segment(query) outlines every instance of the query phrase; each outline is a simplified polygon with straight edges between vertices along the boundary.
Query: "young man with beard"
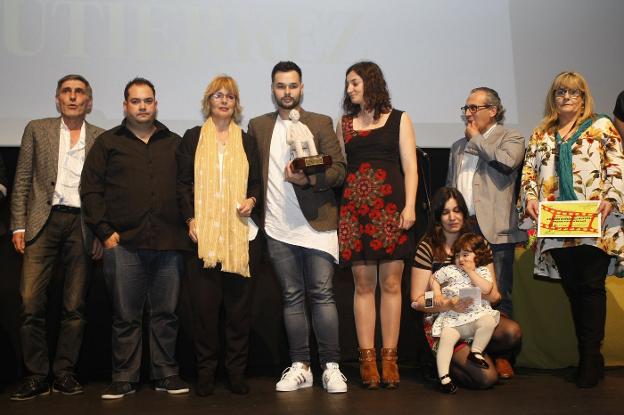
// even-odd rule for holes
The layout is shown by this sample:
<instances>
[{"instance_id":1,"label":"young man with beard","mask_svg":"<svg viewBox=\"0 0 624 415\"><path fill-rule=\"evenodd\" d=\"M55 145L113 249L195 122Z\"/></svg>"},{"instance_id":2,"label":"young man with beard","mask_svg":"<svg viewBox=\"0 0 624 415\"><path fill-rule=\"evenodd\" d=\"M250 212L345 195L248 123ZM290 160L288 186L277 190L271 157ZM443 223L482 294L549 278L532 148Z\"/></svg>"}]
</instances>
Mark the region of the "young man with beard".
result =
<instances>
[{"instance_id":1,"label":"young man with beard","mask_svg":"<svg viewBox=\"0 0 624 415\"><path fill-rule=\"evenodd\" d=\"M333 188L342 186L345 174L345 163L330 117L303 110L300 105L303 94L301 70L294 62L280 62L273 68L271 90L278 110L255 118L249 122L248 133L257 139L262 165L265 207L262 220L270 257L281 285L284 305L283 313L289 344L289 351L292 363L276 386L276 391L292 391L312 386L313 378L310 363L308 314L305 302L307 297L323 372L323 386L330 393L347 392L347 386L338 364L340 356L339 346L338 317L334 298L332 280L338 253L337 227L338 211ZM291 122L289 115L294 108L300 112L299 122L309 128L319 154L329 154L334 162L323 172L308 175L293 168L290 144L286 143Z\"/></svg>"}]
</instances>

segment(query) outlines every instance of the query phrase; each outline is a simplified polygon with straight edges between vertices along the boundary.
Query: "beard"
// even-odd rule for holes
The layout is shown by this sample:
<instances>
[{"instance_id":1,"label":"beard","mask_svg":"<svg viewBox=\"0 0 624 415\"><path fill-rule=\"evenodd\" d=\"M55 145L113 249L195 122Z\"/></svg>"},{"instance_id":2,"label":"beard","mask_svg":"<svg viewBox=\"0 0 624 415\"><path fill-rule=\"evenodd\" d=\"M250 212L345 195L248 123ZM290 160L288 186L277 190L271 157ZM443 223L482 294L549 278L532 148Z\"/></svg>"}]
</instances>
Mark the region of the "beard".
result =
<instances>
[{"instance_id":1,"label":"beard","mask_svg":"<svg viewBox=\"0 0 624 415\"><path fill-rule=\"evenodd\" d=\"M280 100L274 95L274 97L275 101L278 106L279 107L283 109L292 109L298 107L301 101L302 94L298 96L300 97L288 96L291 100L290 102L286 103L282 101L285 97Z\"/></svg>"}]
</instances>

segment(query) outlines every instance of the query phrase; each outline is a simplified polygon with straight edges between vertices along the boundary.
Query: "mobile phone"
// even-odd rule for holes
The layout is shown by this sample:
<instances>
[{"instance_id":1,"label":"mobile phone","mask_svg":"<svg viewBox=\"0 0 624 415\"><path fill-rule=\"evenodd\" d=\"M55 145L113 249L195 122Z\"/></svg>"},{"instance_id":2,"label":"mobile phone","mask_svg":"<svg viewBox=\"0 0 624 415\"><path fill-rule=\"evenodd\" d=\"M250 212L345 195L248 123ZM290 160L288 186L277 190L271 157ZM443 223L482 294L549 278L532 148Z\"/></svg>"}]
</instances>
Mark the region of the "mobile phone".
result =
<instances>
[{"instance_id":1,"label":"mobile phone","mask_svg":"<svg viewBox=\"0 0 624 415\"><path fill-rule=\"evenodd\" d=\"M425 303L424 307L427 308L432 308L433 306L433 299L434 295L433 291L426 291L424 295Z\"/></svg>"}]
</instances>

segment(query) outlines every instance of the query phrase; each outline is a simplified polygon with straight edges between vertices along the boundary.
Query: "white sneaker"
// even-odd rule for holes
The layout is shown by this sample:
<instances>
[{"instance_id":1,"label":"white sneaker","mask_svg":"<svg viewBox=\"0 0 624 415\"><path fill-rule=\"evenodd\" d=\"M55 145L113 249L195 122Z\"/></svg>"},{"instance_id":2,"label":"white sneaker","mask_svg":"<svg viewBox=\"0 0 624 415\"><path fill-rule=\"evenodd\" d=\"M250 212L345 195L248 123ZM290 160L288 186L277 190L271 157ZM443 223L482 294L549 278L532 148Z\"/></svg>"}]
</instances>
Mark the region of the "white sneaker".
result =
<instances>
[{"instance_id":1,"label":"white sneaker","mask_svg":"<svg viewBox=\"0 0 624 415\"><path fill-rule=\"evenodd\" d=\"M342 393L347 392L346 378L340 371L338 363L330 362L325 365L325 369L322 376L322 381L324 389L329 393Z\"/></svg>"},{"instance_id":2,"label":"white sneaker","mask_svg":"<svg viewBox=\"0 0 624 415\"><path fill-rule=\"evenodd\" d=\"M291 367L286 368L283 372L280 380L276 385L276 391L281 391L285 392L298 390L299 389L311 387L313 384L313 374L309 367L307 369L304 364L300 362L294 362Z\"/></svg>"}]
</instances>

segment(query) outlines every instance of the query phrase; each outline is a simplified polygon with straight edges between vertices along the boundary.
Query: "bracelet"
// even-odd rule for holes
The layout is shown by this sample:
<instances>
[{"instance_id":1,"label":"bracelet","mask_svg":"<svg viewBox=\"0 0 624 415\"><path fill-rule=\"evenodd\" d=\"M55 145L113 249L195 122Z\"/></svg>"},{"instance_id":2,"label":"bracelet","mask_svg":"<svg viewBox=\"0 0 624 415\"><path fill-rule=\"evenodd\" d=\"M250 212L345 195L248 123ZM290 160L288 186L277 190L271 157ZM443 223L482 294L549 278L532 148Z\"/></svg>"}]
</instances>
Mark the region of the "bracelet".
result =
<instances>
[{"instance_id":1,"label":"bracelet","mask_svg":"<svg viewBox=\"0 0 624 415\"><path fill-rule=\"evenodd\" d=\"M195 219L196 218L192 217L191 218L187 218L185 222L187 225L191 224L189 223Z\"/></svg>"},{"instance_id":2,"label":"bracelet","mask_svg":"<svg viewBox=\"0 0 624 415\"><path fill-rule=\"evenodd\" d=\"M252 200L253 204L254 208L257 202L256 198L252 196L249 198Z\"/></svg>"}]
</instances>

